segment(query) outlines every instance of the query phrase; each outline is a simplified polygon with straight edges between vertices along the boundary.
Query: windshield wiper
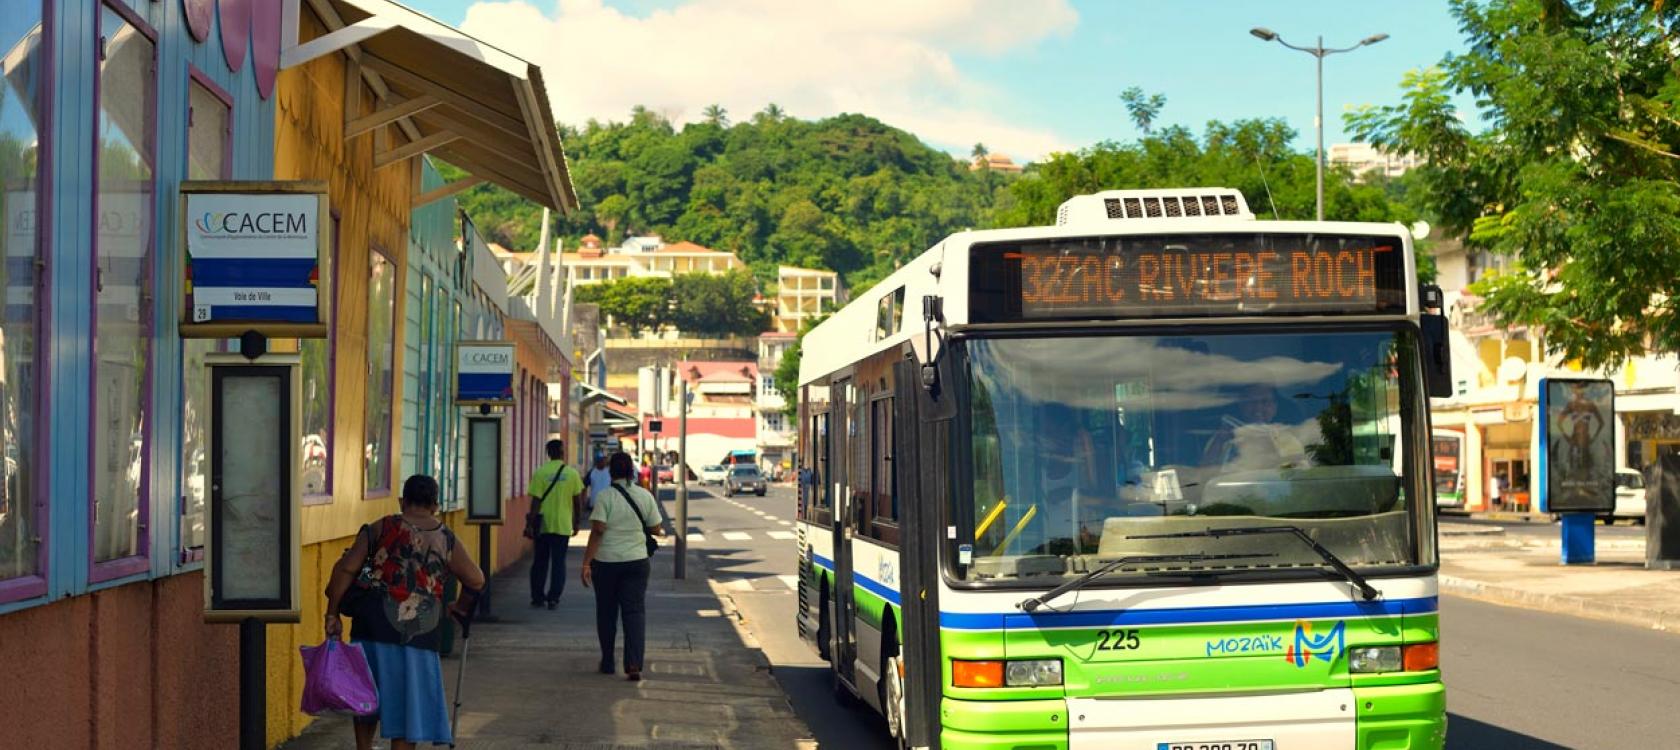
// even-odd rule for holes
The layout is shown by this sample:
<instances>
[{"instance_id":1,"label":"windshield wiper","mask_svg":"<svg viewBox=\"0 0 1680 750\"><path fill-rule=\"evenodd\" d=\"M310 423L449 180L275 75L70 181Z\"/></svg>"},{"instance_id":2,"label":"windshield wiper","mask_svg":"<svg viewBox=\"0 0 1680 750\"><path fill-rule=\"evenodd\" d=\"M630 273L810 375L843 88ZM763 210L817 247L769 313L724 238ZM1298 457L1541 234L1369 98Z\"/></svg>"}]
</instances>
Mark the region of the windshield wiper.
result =
<instances>
[{"instance_id":1,"label":"windshield wiper","mask_svg":"<svg viewBox=\"0 0 1680 750\"><path fill-rule=\"evenodd\" d=\"M1041 595L1029 598L1018 603L1017 607L1030 614L1062 594L1081 587L1093 580L1122 567L1129 565L1148 563L1188 562L1274 557L1274 554L1183 554L1179 555L1145 555L1124 557L1107 561L1100 566Z\"/></svg>"},{"instance_id":2,"label":"windshield wiper","mask_svg":"<svg viewBox=\"0 0 1680 750\"><path fill-rule=\"evenodd\" d=\"M1200 531L1128 536L1127 540L1136 540L1201 537L1220 538L1231 536L1274 534L1289 534L1307 545L1342 577L1357 587L1363 599L1369 601L1377 598L1379 593L1366 578L1353 569L1332 552L1319 543L1298 526L1290 525L1217 528L1210 528Z\"/></svg>"}]
</instances>

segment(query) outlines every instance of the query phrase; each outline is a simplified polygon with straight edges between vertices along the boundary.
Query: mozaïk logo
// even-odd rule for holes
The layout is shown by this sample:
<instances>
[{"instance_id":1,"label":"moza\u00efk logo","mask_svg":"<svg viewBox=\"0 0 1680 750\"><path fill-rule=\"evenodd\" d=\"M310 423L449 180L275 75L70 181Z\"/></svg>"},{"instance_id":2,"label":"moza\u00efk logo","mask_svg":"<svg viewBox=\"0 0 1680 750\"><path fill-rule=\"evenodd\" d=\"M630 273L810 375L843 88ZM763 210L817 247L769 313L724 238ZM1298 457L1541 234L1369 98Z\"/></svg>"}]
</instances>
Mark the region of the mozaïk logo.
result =
<instances>
[{"instance_id":1,"label":"moza\u00efk logo","mask_svg":"<svg viewBox=\"0 0 1680 750\"><path fill-rule=\"evenodd\" d=\"M1293 642L1285 651L1286 660L1294 663L1297 668L1304 668L1315 656L1327 662L1334 661L1345 649L1345 621L1338 621L1329 631L1320 636L1313 635L1311 622L1298 620L1295 627Z\"/></svg>"}]
</instances>

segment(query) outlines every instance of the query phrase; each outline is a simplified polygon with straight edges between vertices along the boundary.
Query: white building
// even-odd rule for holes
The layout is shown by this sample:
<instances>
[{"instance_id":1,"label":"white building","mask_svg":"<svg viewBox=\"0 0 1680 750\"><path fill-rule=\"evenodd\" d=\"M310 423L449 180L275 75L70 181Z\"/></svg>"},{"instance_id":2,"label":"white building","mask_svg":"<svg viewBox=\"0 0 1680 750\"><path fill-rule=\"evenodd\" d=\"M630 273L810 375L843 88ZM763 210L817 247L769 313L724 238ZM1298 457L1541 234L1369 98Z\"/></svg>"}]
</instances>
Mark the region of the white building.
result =
<instances>
[{"instance_id":1,"label":"white building","mask_svg":"<svg viewBox=\"0 0 1680 750\"><path fill-rule=\"evenodd\" d=\"M1386 177L1397 177L1422 164L1422 159L1416 155L1406 154L1393 154L1367 143L1345 143L1330 145L1328 152L1328 160L1331 164L1349 167L1356 177L1363 177L1374 173Z\"/></svg>"},{"instance_id":2,"label":"white building","mask_svg":"<svg viewBox=\"0 0 1680 750\"><path fill-rule=\"evenodd\" d=\"M733 253L709 249L690 242L665 243L658 237L630 237L617 248L605 248L598 237L592 234L584 237L577 252L563 254L563 266L567 269L569 283L574 286L597 283L620 278L649 276L666 277L695 272L720 274L746 267Z\"/></svg>"},{"instance_id":3,"label":"white building","mask_svg":"<svg viewBox=\"0 0 1680 750\"><path fill-rule=\"evenodd\" d=\"M838 278L836 272L783 266L778 268L778 284L773 321L774 332L797 334L802 323L825 312L837 309L841 299Z\"/></svg>"},{"instance_id":4,"label":"white building","mask_svg":"<svg viewBox=\"0 0 1680 750\"><path fill-rule=\"evenodd\" d=\"M759 385L755 400L755 406L758 416L758 446L763 465L773 471L775 467L792 468L796 446L797 424L786 417L785 408L796 395L782 393L775 387L774 374L786 352L796 341L795 333L769 332L760 336L758 344Z\"/></svg>"}]
</instances>

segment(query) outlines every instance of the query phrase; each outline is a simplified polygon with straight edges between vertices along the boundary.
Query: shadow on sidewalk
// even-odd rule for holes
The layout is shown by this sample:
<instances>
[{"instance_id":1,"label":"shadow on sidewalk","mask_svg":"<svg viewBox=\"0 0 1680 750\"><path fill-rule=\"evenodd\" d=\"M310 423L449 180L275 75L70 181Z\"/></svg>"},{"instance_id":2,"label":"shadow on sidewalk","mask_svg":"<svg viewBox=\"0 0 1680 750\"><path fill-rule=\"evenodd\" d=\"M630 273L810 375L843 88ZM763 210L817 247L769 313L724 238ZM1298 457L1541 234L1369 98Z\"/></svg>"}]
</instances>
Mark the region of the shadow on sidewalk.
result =
<instances>
[{"instance_id":1,"label":"shadow on sidewalk","mask_svg":"<svg viewBox=\"0 0 1680 750\"><path fill-rule=\"evenodd\" d=\"M1504 728L1492 725L1454 713L1449 713L1447 750L1484 750L1495 748L1502 750L1570 750L1565 746L1539 739Z\"/></svg>"},{"instance_id":2,"label":"shadow on sidewalk","mask_svg":"<svg viewBox=\"0 0 1680 750\"><path fill-rule=\"evenodd\" d=\"M731 610L707 586L704 562L690 555L688 580L672 579L673 551L666 546L654 560L647 598L648 635L644 680L632 683L621 674L600 675L593 592L578 583L582 541L575 541L567 557L568 580L558 610L527 607L529 557L494 579L495 622L480 622L473 628L462 700L459 743L460 748L548 748L552 750L594 748L793 750L810 734L773 678L762 653L747 643L726 614ZM285 747L294 750L354 747L348 720L324 717ZM459 658L445 658L443 672L447 701L452 703Z\"/></svg>"}]
</instances>

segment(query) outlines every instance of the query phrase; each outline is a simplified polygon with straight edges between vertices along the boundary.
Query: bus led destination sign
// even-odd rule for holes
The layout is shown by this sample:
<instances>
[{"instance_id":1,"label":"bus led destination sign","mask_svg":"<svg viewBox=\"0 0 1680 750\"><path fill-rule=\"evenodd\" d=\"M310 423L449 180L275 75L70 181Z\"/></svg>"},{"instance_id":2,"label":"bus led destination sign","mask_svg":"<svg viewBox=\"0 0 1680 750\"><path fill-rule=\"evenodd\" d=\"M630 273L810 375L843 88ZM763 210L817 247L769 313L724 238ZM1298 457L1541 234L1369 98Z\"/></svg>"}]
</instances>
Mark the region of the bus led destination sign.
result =
<instances>
[{"instance_id":1,"label":"bus led destination sign","mask_svg":"<svg viewBox=\"0 0 1680 750\"><path fill-rule=\"evenodd\" d=\"M1404 309L1401 243L1399 237L1357 237L1245 234L1241 235L1149 236L1067 240L974 249L975 300L983 319L1048 319L1276 314L1352 314Z\"/></svg>"}]
</instances>

